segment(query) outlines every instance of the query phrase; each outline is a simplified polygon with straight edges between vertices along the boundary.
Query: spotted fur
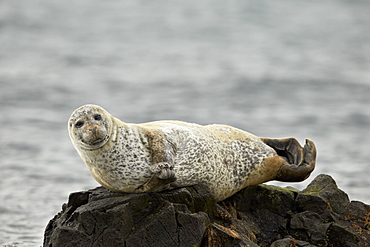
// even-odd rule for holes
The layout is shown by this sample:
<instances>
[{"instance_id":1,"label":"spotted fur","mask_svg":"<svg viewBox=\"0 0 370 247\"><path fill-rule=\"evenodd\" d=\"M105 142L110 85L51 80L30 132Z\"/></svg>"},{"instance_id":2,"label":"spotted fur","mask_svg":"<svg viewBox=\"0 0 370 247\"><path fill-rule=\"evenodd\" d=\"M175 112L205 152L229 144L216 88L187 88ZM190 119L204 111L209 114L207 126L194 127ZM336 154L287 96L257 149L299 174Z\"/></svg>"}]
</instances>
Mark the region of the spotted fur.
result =
<instances>
[{"instance_id":1,"label":"spotted fur","mask_svg":"<svg viewBox=\"0 0 370 247\"><path fill-rule=\"evenodd\" d=\"M130 124L122 122L112 116L101 107L93 105L86 105L77 109L71 116L69 123L69 131L72 142L94 178L101 184L110 190L133 193L157 191L203 183L209 187L216 200L223 200L250 184L256 184L275 179L283 166L287 161L278 155L274 148L266 144L264 140L247 132L225 125L209 125L205 126L177 121L162 121L140 124ZM101 116L101 120L96 120L97 114ZM99 143L94 145L86 145L86 143ZM83 126L79 127L78 123L83 122Z\"/></svg>"}]
</instances>

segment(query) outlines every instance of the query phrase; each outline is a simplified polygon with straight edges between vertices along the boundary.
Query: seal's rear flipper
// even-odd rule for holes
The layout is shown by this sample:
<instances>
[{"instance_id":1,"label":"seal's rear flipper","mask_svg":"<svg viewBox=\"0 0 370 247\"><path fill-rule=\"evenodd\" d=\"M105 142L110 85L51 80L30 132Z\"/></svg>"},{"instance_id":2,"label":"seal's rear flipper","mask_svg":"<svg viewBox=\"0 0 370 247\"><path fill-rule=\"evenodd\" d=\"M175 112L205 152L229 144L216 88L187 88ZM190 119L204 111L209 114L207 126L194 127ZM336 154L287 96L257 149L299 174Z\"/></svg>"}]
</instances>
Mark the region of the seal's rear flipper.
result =
<instances>
[{"instance_id":1,"label":"seal's rear flipper","mask_svg":"<svg viewBox=\"0 0 370 247\"><path fill-rule=\"evenodd\" d=\"M306 143L303 148L295 138L274 139L266 138L260 138L264 143L271 147L276 151L278 155L284 159L277 172L275 180L287 182L297 182L305 180L315 168L316 156L316 148L314 144L310 139L306 139Z\"/></svg>"},{"instance_id":2,"label":"seal's rear flipper","mask_svg":"<svg viewBox=\"0 0 370 247\"><path fill-rule=\"evenodd\" d=\"M301 163L303 158L303 149L299 143L295 138L269 139L271 138L261 138L262 141L266 144L271 147L276 151L278 155L284 158L288 163L297 165Z\"/></svg>"}]
</instances>

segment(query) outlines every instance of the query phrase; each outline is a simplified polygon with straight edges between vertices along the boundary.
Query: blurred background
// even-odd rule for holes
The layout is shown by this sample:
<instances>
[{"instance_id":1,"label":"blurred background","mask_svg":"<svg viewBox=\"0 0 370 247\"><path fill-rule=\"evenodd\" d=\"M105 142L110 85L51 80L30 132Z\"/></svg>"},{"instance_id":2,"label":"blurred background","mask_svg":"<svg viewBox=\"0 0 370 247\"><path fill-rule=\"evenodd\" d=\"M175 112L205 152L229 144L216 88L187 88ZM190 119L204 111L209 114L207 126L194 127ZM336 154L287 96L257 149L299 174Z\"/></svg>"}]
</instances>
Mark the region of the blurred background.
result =
<instances>
[{"instance_id":1,"label":"blurred background","mask_svg":"<svg viewBox=\"0 0 370 247\"><path fill-rule=\"evenodd\" d=\"M71 192L90 189L99 186L91 176L69 140L67 129L68 117L78 107L87 103L99 104L123 121L136 123L156 120L173 119L203 124L218 123L231 125L260 136L277 138L294 136L303 144L306 137L311 138L316 143L318 151L317 168L306 182L294 184L272 183L285 186L290 185L302 190L319 173L330 174L337 182L338 186L349 194L351 200L359 200L369 203L370 117L370 1L361 0L294 1L238 0L143 1L95 0L66 1L48 0L0 1L0 176L0 245L38 246L42 244L43 232L49 220L59 211Z\"/></svg>"}]
</instances>

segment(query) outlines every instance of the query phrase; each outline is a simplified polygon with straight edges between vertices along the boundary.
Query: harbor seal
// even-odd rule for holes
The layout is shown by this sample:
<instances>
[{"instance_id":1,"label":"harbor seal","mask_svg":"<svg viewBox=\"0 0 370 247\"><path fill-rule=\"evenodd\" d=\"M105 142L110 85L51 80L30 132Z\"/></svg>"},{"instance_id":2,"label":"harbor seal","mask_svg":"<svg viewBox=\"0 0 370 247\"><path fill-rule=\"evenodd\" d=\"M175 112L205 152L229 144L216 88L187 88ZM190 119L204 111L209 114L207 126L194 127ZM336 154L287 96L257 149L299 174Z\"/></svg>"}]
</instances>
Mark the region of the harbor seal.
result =
<instances>
[{"instance_id":1,"label":"harbor seal","mask_svg":"<svg viewBox=\"0 0 370 247\"><path fill-rule=\"evenodd\" d=\"M84 105L73 112L68 123L69 134L73 144L95 180L108 189L117 192L137 193L144 192L155 192L202 183L207 186L217 201L224 200L249 185L254 185L273 180L294 182L303 181L308 177L315 167L316 151L314 143L307 138L303 148L295 138L273 139L259 137L239 129L226 125L214 124L205 126L178 121L159 121L137 124L125 123L114 117L101 107L96 105Z\"/></svg>"}]
</instances>

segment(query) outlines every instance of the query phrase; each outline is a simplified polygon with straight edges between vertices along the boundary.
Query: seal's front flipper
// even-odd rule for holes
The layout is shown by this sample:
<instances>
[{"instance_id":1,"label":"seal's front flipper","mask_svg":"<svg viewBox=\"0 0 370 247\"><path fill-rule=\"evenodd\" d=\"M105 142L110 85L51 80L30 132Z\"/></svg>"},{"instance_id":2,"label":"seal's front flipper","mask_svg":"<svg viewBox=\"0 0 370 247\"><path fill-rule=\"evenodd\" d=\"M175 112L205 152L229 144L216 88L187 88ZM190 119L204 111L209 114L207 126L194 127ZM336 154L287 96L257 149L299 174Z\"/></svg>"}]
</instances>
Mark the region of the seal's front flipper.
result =
<instances>
[{"instance_id":1,"label":"seal's front flipper","mask_svg":"<svg viewBox=\"0 0 370 247\"><path fill-rule=\"evenodd\" d=\"M149 180L144 184L138 188L138 192L157 192L165 190L172 189L171 184L172 183L176 180L175 173L173 169L173 166L166 162L161 162L150 166L150 169L153 174L153 175L150 180Z\"/></svg>"},{"instance_id":2,"label":"seal's front flipper","mask_svg":"<svg viewBox=\"0 0 370 247\"><path fill-rule=\"evenodd\" d=\"M141 186L137 189L137 192L158 192L166 190L173 189L172 185L170 184L176 180L175 176L167 179L160 179L157 175L153 175L153 177L147 182Z\"/></svg>"},{"instance_id":3,"label":"seal's front flipper","mask_svg":"<svg viewBox=\"0 0 370 247\"><path fill-rule=\"evenodd\" d=\"M151 166L150 165L150 169L159 179L166 180L170 179L174 180L172 182L176 180L175 175L175 173L173 169L174 167L174 165L172 165L167 162L163 162L155 164Z\"/></svg>"},{"instance_id":4,"label":"seal's front flipper","mask_svg":"<svg viewBox=\"0 0 370 247\"><path fill-rule=\"evenodd\" d=\"M282 161L277 164L278 168L275 180L287 182L297 182L305 180L310 174L314 170L316 161L316 148L314 144L310 139L305 139L307 140L303 148L297 140L293 138L278 139L260 138L264 143L273 148L282 159Z\"/></svg>"}]
</instances>

